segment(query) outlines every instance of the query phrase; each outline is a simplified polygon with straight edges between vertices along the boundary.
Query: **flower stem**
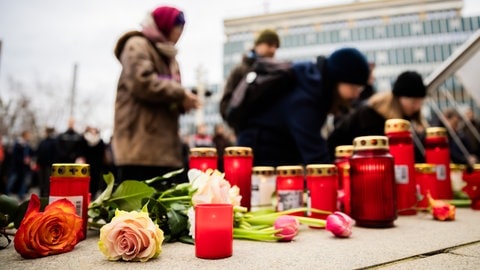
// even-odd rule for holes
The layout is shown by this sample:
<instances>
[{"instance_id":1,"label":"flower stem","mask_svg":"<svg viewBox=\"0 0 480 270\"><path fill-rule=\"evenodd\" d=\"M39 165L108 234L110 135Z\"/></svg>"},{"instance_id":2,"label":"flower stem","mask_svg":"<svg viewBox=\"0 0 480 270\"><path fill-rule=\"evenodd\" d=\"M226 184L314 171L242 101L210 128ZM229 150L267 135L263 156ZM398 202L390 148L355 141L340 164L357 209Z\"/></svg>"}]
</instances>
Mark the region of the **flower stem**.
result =
<instances>
[{"instance_id":1,"label":"flower stem","mask_svg":"<svg viewBox=\"0 0 480 270\"><path fill-rule=\"evenodd\" d=\"M191 196L178 196L176 197L160 198L157 199L157 201L162 202L176 201L183 200L191 200Z\"/></svg>"}]
</instances>

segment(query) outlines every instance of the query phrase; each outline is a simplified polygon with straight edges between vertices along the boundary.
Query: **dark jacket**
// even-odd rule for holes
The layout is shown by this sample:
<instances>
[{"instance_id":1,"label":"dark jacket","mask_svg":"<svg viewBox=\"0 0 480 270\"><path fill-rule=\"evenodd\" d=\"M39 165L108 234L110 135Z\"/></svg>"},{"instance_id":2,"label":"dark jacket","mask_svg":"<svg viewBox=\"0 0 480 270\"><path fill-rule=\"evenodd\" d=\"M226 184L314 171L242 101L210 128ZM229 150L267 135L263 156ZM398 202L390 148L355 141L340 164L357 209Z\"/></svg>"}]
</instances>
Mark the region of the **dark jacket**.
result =
<instances>
[{"instance_id":1,"label":"dark jacket","mask_svg":"<svg viewBox=\"0 0 480 270\"><path fill-rule=\"evenodd\" d=\"M361 136L379 135L384 136L385 123L387 119L400 118L407 120L411 120L403 116L401 112L394 106L392 106L394 96L389 92L382 92L375 95L364 104L359 107L354 111L344 118L336 125L335 129L328 139L328 143L331 156L333 159L335 147L342 145L352 145L354 138ZM415 146L415 157L416 163L421 163L425 161L421 149L424 146ZM424 134L415 134L420 142L423 142ZM426 125L424 122L422 125Z\"/></svg>"},{"instance_id":2,"label":"dark jacket","mask_svg":"<svg viewBox=\"0 0 480 270\"><path fill-rule=\"evenodd\" d=\"M320 134L320 130L325 121L328 112L332 103L332 93L323 89L324 80L316 63L307 62L294 63L292 67L296 82L296 86L292 91L286 92L284 96L265 105L267 109L260 112L255 116L249 119L247 127L237 133L238 145L252 147L254 152L254 165L266 165L270 166L321 163L326 163L330 162L327 149L327 144Z\"/></svg>"}]
</instances>

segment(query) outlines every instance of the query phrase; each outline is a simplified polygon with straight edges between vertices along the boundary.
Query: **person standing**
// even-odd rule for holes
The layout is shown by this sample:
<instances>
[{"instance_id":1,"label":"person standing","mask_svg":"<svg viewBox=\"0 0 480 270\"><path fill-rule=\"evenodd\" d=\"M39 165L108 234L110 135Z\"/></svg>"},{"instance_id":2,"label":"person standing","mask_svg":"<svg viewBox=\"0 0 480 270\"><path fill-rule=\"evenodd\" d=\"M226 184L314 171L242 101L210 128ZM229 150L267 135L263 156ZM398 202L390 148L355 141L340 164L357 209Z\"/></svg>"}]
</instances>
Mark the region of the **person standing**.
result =
<instances>
[{"instance_id":1,"label":"person standing","mask_svg":"<svg viewBox=\"0 0 480 270\"><path fill-rule=\"evenodd\" d=\"M343 48L335 51L327 58L319 57L316 62L309 61L305 62L297 62L292 64L292 70L295 80L294 89L284 94L279 98L272 97L271 103L265 105L265 109L248 119L248 125L237 133L237 145L246 146L253 148L254 166L304 165L316 163L328 163L333 161L329 159L326 141L321 135L320 131L329 113L335 114L340 108L350 105L359 95L367 81L369 74L368 62L363 54L355 48Z\"/></svg>"},{"instance_id":2,"label":"person standing","mask_svg":"<svg viewBox=\"0 0 480 270\"><path fill-rule=\"evenodd\" d=\"M254 47L244 54L241 62L230 72L225 85L223 95L220 104L220 111L221 115L224 120L228 120L228 107L236 88L245 77L245 75L251 71L256 61L261 58L274 59L277 50L280 46L280 39L278 33L271 29L265 29L259 33L254 42ZM231 123L231 128L237 129L238 123Z\"/></svg>"},{"instance_id":3,"label":"person standing","mask_svg":"<svg viewBox=\"0 0 480 270\"><path fill-rule=\"evenodd\" d=\"M6 194L9 195L13 192L16 183L19 181L19 189L17 194L20 201L24 200L27 193L32 180L33 173L32 168L33 165L32 162L34 155L34 150L30 144L31 136L31 131L23 131L21 135L15 143L13 149L12 153L12 157L6 190Z\"/></svg>"},{"instance_id":4,"label":"person standing","mask_svg":"<svg viewBox=\"0 0 480 270\"><path fill-rule=\"evenodd\" d=\"M62 133L57 136L57 148L56 163L84 163L83 151L82 146L82 135L75 130L75 120L72 116L68 120L68 127L66 131Z\"/></svg>"},{"instance_id":5,"label":"person standing","mask_svg":"<svg viewBox=\"0 0 480 270\"><path fill-rule=\"evenodd\" d=\"M115 104L113 137L112 144L115 162L118 169L117 180L122 181L130 179L142 180L160 176L166 173L183 167L182 156L182 145L179 133L179 118L181 114L197 108L200 104L198 98L192 93L181 85L181 79L178 62L176 60L177 49L175 45L181 36L184 28L185 20L183 12L176 8L168 6L159 6L149 13L143 22L141 30L127 32L119 38L114 51L115 55L122 65L122 69L118 82ZM174 179L173 182L182 182L188 179Z\"/></svg>"},{"instance_id":6,"label":"person standing","mask_svg":"<svg viewBox=\"0 0 480 270\"><path fill-rule=\"evenodd\" d=\"M96 127L87 126L83 135L83 142L84 144L82 148L84 149L86 163L90 165L90 185L89 190L93 201L96 197L96 195L99 190L102 179L103 181L102 174L105 163L105 150L106 146L100 135L100 131Z\"/></svg>"},{"instance_id":7,"label":"person standing","mask_svg":"<svg viewBox=\"0 0 480 270\"><path fill-rule=\"evenodd\" d=\"M40 197L49 197L49 192L51 169L52 164L56 161L57 147L57 140L55 137L55 129L52 127L45 127L45 136L40 142L37 148L37 154L36 152L37 160L37 164L39 169L38 173L39 181L40 193Z\"/></svg>"}]
</instances>

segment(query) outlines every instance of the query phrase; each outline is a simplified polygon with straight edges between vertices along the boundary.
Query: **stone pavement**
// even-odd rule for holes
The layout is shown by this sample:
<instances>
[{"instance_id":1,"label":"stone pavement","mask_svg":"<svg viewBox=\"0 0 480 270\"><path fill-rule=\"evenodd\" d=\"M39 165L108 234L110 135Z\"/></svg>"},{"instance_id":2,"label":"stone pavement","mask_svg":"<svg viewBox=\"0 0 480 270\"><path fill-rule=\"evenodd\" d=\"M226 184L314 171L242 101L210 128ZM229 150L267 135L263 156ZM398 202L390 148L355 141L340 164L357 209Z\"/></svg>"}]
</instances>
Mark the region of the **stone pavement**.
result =
<instances>
[{"instance_id":1,"label":"stone pavement","mask_svg":"<svg viewBox=\"0 0 480 270\"><path fill-rule=\"evenodd\" d=\"M335 238L328 232L322 229L313 229L303 226L294 242L284 243L271 243L240 240L234 240L233 257L217 260L204 260L195 257L194 246L180 243L163 243L161 257L144 263L120 262L111 262L106 260L97 247L98 231L89 231L88 238L77 245L74 250L68 253L31 260L22 259L16 252L13 245L4 250L0 250L0 269L117 269L243 269L360 269L364 268L381 269L480 269L480 211L475 211L468 208L459 208L455 221L443 222L433 220L429 213L420 213L414 216L400 216L395 222L395 227L386 229L373 229L354 227L352 238L343 239Z\"/></svg>"}]
</instances>

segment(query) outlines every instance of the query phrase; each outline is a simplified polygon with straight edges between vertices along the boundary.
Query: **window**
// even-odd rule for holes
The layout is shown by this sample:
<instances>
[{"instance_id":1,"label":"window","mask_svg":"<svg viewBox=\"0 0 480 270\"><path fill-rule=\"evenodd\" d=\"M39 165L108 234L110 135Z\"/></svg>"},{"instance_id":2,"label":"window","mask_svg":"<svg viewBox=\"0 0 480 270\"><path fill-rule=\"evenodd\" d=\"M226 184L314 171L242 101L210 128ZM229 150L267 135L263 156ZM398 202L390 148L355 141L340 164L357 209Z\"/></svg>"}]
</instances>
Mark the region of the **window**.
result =
<instances>
[{"instance_id":1,"label":"window","mask_svg":"<svg viewBox=\"0 0 480 270\"><path fill-rule=\"evenodd\" d=\"M421 48L415 48L414 51L414 57L413 55L414 62L424 62L426 57L425 53L425 49Z\"/></svg>"},{"instance_id":2,"label":"window","mask_svg":"<svg viewBox=\"0 0 480 270\"><path fill-rule=\"evenodd\" d=\"M417 22L410 24L410 31L412 35L422 34L423 30L422 24L418 22Z\"/></svg>"}]
</instances>

